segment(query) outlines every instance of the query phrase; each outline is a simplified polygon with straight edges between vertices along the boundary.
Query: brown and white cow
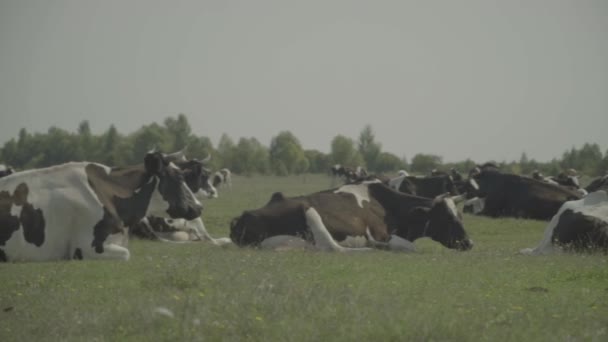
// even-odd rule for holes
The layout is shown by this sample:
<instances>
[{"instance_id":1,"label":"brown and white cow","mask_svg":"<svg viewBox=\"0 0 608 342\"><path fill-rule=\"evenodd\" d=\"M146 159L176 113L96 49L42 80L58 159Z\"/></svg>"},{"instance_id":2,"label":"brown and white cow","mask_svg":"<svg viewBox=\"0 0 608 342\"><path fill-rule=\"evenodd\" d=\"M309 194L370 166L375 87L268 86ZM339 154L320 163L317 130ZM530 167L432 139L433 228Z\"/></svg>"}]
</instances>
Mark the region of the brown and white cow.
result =
<instances>
[{"instance_id":1,"label":"brown and white cow","mask_svg":"<svg viewBox=\"0 0 608 342\"><path fill-rule=\"evenodd\" d=\"M602 190L588 194L585 198L578 200L565 202L546 227L543 239L537 247L525 249L521 251L524 254L531 254L535 255L552 253L557 250L579 251L590 250L599 250L608 251L608 196L605 191Z\"/></svg>"},{"instance_id":2,"label":"brown and white cow","mask_svg":"<svg viewBox=\"0 0 608 342\"><path fill-rule=\"evenodd\" d=\"M315 242L312 231L326 229L337 242L343 241L348 237L370 237L370 247L376 242L384 244L390 248L393 237L411 242L422 237L429 237L447 247L460 250L467 250L474 246L464 229L461 218L452 199L445 196L440 196L434 199L425 198L404 194L394 190L377 180L344 185L336 189L319 192L304 196L286 198L280 193L275 193L267 205L259 209L246 211L231 222L230 238L239 246L259 246L266 239L281 235L297 236L311 243ZM316 214L324 227L310 227Z\"/></svg>"},{"instance_id":3,"label":"brown and white cow","mask_svg":"<svg viewBox=\"0 0 608 342\"><path fill-rule=\"evenodd\" d=\"M213 177L212 184L215 188L226 185L229 188L231 188L232 184L231 180L232 176L231 175L231 171L227 168L222 168L214 173Z\"/></svg>"},{"instance_id":4,"label":"brown and white cow","mask_svg":"<svg viewBox=\"0 0 608 342\"><path fill-rule=\"evenodd\" d=\"M111 168L101 164L86 162L74 162L42 169L25 171L0 179L0 261L44 261L76 258L115 259L129 260L130 254L126 246L128 240L127 227L150 215L191 220L200 216L202 207L184 182L182 171L164 158L160 152L146 154L143 164L119 168Z\"/></svg>"}]
</instances>

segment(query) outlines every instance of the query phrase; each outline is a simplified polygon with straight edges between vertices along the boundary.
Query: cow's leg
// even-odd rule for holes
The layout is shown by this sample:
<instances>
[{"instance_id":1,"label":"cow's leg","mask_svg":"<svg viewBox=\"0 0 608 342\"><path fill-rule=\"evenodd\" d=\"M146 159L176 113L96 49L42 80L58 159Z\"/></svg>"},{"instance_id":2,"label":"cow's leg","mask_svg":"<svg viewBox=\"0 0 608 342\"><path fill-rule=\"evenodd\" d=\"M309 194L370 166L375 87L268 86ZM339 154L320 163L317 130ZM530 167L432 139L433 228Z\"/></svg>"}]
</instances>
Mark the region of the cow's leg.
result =
<instances>
[{"instance_id":1,"label":"cow's leg","mask_svg":"<svg viewBox=\"0 0 608 342\"><path fill-rule=\"evenodd\" d=\"M520 254L533 255L538 255L549 254L555 251L553 244L553 238L555 227L557 226L559 219L559 215L555 215L547 226L545 230L543 238L537 247L533 248L527 248L520 250Z\"/></svg>"},{"instance_id":2,"label":"cow's leg","mask_svg":"<svg viewBox=\"0 0 608 342\"><path fill-rule=\"evenodd\" d=\"M79 233L70 245L71 245L70 257L78 259L108 259L129 260L130 253L126 246L128 242L128 229L104 227L102 225L108 221L101 220L93 229L86 229ZM114 234L103 233L105 232L114 232Z\"/></svg>"},{"instance_id":3,"label":"cow's leg","mask_svg":"<svg viewBox=\"0 0 608 342\"><path fill-rule=\"evenodd\" d=\"M382 242L375 240L370 232L369 227L366 231L366 235L369 242L373 247L383 249L387 249L392 251L407 252L415 252L416 248L414 244L410 241L396 235L391 235L388 242Z\"/></svg>"},{"instance_id":4,"label":"cow's leg","mask_svg":"<svg viewBox=\"0 0 608 342\"><path fill-rule=\"evenodd\" d=\"M129 260L130 256L130 252L126 247L113 243L104 243L101 249L96 247L91 246L91 242L88 238L88 246L84 247L87 242L83 242L79 247L74 248L72 255L74 259L104 259L125 260Z\"/></svg>"},{"instance_id":5,"label":"cow's leg","mask_svg":"<svg viewBox=\"0 0 608 342\"><path fill-rule=\"evenodd\" d=\"M196 219L188 222L190 224L195 227L193 229L198 238L202 241L209 241L215 245L224 245L233 243L229 238L221 238L215 239L207 232L203 222L200 217Z\"/></svg>"},{"instance_id":6,"label":"cow's leg","mask_svg":"<svg viewBox=\"0 0 608 342\"><path fill-rule=\"evenodd\" d=\"M367 251L374 250L371 248L346 248L339 245L333 238L327 229L317 211L312 207L311 207L305 211L306 222L308 227L312 232L315 242L315 247L322 250L331 251L347 252L354 251Z\"/></svg>"}]
</instances>

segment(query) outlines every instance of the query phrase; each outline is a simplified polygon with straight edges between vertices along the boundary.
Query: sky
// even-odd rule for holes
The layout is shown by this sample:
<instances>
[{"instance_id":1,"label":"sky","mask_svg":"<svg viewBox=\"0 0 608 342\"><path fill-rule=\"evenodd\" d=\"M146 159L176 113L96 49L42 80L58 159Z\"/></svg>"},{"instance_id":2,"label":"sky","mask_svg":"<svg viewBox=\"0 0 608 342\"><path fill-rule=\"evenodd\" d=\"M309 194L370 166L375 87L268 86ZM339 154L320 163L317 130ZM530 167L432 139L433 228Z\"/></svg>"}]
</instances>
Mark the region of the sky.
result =
<instances>
[{"instance_id":1,"label":"sky","mask_svg":"<svg viewBox=\"0 0 608 342\"><path fill-rule=\"evenodd\" d=\"M565 150L588 143L598 143L604 152L608 147L608 0L443 0L338 0L199 0L195 1L113 0L0 0L0 144L16 137L22 126L30 132L46 132L51 125L75 132L80 121L88 120L94 133L101 133L114 123L121 133L130 133L147 124L185 113L196 135L210 137L216 145L223 132L235 139L253 136L268 147L272 137L285 130L291 131L305 148L329 152L332 138L340 134L356 139L365 125L370 124L383 150L410 158L419 153L433 153L449 161L518 160L523 152L540 162L561 156Z\"/></svg>"}]
</instances>

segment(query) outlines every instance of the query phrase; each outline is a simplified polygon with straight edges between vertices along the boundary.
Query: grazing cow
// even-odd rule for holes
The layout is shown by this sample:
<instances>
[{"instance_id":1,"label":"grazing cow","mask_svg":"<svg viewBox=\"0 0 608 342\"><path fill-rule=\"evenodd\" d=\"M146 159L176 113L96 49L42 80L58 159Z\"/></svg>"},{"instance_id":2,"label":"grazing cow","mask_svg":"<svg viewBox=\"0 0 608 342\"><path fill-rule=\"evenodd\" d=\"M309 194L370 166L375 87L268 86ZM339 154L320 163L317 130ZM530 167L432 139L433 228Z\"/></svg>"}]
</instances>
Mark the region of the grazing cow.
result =
<instances>
[{"instance_id":1,"label":"grazing cow","mask_svg":"<svg viewBox=\"0 0 608 342\"><path fill-rule=\"evenodd\" d=\"M549 184L527 177L486 169L475 176L479 189L478 195L485 202L480 214L493 217L506 216L548 220L556 213L564 202L582 198L580 193L555 185Z\"/></svg>"},{"instance_id":2,"label":"grazing cow","mask_svg":"<svg viewBox=\"0 0 608 342\"><path fill-rule=\"evenodd\" d=\"M227 168L223 168L214 173L212 183L214 187L217 187L225 185L229 187L230 189L232 184L231 181L231 171Z\"/></svg>"},{"instance_id":3,"label":"grazing cow","mask_svg":"<svg viewBox=\"0 0 608 342\"><path fill-rule=\"evenodd\" d=\"M542 240L538 246L532 249L528 248L521 251L524 254L547 254L552 252L557 248L572 251L599 250L608 251L608 196L605 191L601 190L596 192L591 193L583 199L565 202L547 226Z\"/></svg>"},{"instance_id":4,"label":"grazing cow","mask_svg":"<svg viewBox=\"0 0 608 342\"><path fill-rule=\"evenodd\" d=\"M601 177L599 177L593 180L585 189L588 193L594 192L600 190L604 190L608 191L608 172L607 174Z\"/></svg>"},{"instance_id":5,"label":"grazing cow","mask_svg":"<svg viewBox=\"0 0 608 342\"><path fill-rule=\"evenodd\" d=\"M395 191L378 180L372 180L342 186L336 189L323 191L304 196L286 198L280 193L274 193L268 203L262 208L246 211L231 222L230 237L238 246L259 246L265 239L279 235L297 236L310 242L314 242L310 220L318 214L322 223L335 241L342 241L349 237L365 236L369 235L374 241L391 246L390 242L394 236L412 242L421 237L428 237L451 249L466 250L472 248L473 244L464 229L460 216L452 199L444 195L433 199L412 196Z\"/></svg>"},{"instance_id":6,"label":"grazing cow","mask_svg":"<svg viewBox=\"0 0 608 342\"><path fill-rule=\"evenodd\" d=\"M10 175L14 173L14 170L10 167L8 167L4 165L0 164L0 178Z\"/></svg>"},{"instance_id":7,"label":"grazing cow","mask_svg":"<svg viewBox=\"0 0 608 342\"><path fill-rule=\"evenodd\" d=\"M202 207L184 182L181 170L165 159L160 152L146 154L143 164L121 168L111 168L100 164L87 162L74 162L48 168L25 171L0 179L0 261L40 261L77 258L118 259L128 260L130 255L126 245L128 237L125 227L137 223L146 216L151 215L191 220L200 216Z\"/></svg>"}]
</instances>

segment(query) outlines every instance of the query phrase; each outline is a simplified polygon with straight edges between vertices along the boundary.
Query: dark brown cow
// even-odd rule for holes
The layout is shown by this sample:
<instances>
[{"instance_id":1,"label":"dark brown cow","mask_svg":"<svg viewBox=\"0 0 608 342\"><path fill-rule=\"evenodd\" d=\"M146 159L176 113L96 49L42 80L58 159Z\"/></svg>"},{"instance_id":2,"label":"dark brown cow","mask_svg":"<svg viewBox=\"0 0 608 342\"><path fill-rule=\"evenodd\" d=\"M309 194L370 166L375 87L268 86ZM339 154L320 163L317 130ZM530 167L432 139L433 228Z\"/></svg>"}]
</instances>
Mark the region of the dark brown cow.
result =
<instances>
[{"instance_id":1,"label":"dark brown cow","mask_svg":"<svg viewBox=\"0 0 608 342\"><path fill-rule=\"evenodd\" d=\"M529 177L503 173L488 168L474 176L479 186L479 197L486 201L480 214L492 217L506 216L548 220L556 213L564 202L579 199L583 196L580 193L555 185L539 181Z\"/></svg>"},{"instance_id":2,"label":"dark brown cow","mask_svg":"<svg viewBox=\"0 0 608 342\"><path fill-rule=\"evenodd\" d=\"M318 214L324 226L322 230L326 229L336 241L343 241L348 237L369 236L376 241L389 243L393 235L411 241L424 237L429 237L447 247L462 250L472 249L472 241L468 238L455 205L451 198L443 196L431 199L408 195L395 191L379 181L375 180L345 185L336 189L319 192L304 196L286 198L280 193L275 193L267 205L259 209L246 211L232 221L230 237L239 246L256 246L266 239L274 236L283 235L298 236L313 243L311 230L315 230L307 224L309 213Z\"/></svg>"}]
</instances>

